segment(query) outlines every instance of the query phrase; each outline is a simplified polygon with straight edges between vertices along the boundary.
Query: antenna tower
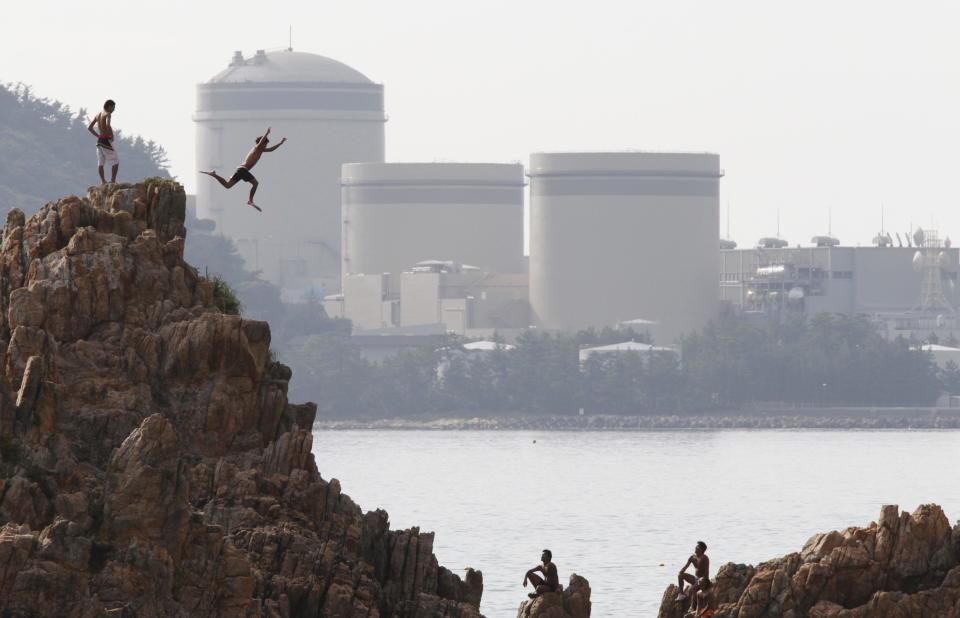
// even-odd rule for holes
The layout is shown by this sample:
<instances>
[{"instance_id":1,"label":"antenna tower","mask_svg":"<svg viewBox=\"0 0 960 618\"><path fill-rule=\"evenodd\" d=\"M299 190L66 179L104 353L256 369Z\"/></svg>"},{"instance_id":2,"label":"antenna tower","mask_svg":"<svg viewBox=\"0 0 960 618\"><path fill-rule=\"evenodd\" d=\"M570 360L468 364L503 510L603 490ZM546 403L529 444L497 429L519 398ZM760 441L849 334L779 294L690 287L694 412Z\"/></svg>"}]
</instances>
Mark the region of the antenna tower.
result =
<instances>
[{"instance_id":1,"label":"antenna tower","mask_svg":"<svg viewBox=\"0 0 960 618\"><path fill-rule=\"evenodd\" d=\"M914 258L914 264L921 273L921 298L920 309L925 312L944 311L954 314L955 310L947 298L944 291L942 270L948 260L943 241L940 240L937 229L920 230L913 236L918 248Z\"/></svg>"}]
</instances>

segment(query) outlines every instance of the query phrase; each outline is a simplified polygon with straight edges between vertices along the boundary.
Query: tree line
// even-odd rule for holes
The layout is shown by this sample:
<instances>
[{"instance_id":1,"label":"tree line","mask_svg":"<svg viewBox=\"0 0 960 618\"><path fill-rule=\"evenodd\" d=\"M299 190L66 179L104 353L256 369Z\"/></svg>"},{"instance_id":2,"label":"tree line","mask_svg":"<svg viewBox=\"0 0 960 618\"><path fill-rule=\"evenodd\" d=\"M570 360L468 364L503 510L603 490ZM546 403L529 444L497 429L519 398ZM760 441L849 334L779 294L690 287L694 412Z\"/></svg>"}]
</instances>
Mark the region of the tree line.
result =
<instances>
[{"instance_id":1,"label":"tree line","mask_svg":"<svg viewBox=\"0 0 960 618\"><path fill-rule=\"evenodd\" d=\"M678 354L656 353L646 357L636 353L592 355L581 365L578 352L584 346L648 339L644 333L612 329L558 334L527 330L514 342L515 348L484 353L452 353L462 342L453 337L441 348L404 352L379 364L366 361L345 328L294 340L280 351L281 359L294 367L291 398L318 402L320 418L359 418L548 415L598 414L631 415L656 414L683 414L711 410L735 410L750 404L829 406L932 406L942 389L960 387L960 371L939 371L928 354L917 350L904 340L886 341L864 316L822 315L807 318L796 314L759 324L729 311L699 332L683 339Z\"/></svg>"}]
</instances>

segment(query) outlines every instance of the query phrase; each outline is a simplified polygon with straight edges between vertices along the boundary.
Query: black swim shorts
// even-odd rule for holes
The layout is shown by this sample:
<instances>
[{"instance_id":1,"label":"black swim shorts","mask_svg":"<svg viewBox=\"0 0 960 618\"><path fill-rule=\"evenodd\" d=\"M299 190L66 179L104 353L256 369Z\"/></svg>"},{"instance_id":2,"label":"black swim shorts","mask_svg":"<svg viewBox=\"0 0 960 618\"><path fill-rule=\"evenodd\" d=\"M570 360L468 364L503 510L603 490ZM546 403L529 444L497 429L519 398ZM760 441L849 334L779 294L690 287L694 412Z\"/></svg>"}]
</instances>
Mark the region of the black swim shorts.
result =
<instances>
[{"instance_id":1,"label":"black swim shorts","mask_svg":"<svg viewBox=\"0 0 960 618\"><path fill-rule=\"evenodd\" d=\"M228 182L235 182L238 180L242 180L246 182L251 183L255 181L254 176L246 168L242 167L238 167L233 175Z\"/></svg>"}]
</instances>

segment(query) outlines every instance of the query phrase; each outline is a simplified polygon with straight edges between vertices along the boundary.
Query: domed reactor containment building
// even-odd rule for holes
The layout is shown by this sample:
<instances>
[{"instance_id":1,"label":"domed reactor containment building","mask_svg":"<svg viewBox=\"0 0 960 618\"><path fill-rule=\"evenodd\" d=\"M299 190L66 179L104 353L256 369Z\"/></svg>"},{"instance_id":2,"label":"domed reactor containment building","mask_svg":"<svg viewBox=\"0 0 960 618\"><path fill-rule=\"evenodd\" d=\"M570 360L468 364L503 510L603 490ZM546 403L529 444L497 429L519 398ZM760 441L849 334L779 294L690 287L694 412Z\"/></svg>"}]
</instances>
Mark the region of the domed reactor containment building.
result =
<instances>
[{"instance_id":1,"label":"domed reactor containment building","mask_svg":"<svg viewBox=\"0 0 960 618\"><path fill-rule=\"evenodd\" d=\"M234 239L249 268L262 271L264 277L281 287L286 300L300 300L308 291L318 295L339 291L341 259L340 172L344 162L384 162L384 110L383 87L340 62L318 55L288 50L267 53L260 50L250 59L236 52L228 68L197 87L196 121L196 152L198 170L214 169L229 179L259 136L270 126L273 145L285 136L289 139L278 151L264 154L252 173L261 181L255 200L264 210L263 214L246 205L250 185L243 182L226 191L216 180L197 173L197 216L216 220L218 230Z\"/></svg>"}]
</instances>

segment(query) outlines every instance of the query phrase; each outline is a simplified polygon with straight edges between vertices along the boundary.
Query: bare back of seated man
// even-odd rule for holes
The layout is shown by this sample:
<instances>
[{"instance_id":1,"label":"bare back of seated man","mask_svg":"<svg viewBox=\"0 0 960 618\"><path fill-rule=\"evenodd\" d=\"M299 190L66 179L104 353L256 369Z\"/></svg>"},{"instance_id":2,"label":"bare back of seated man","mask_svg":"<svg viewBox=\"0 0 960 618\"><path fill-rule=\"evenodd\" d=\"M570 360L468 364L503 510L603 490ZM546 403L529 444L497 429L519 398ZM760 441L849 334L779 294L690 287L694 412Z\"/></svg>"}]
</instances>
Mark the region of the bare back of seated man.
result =
<instances>
[{"instance_id":1,"label":"bare back of seated man","mask_svg":"<svg viewBox=\"0 0 960 618\"><path fill-rule=\"evenodd\" d=\"M556 567L552 562L552 552L548 549L544 549L541 558L541 564L536 566L528 571L525 575L522 586L527 587L528 580L533 585L535 592L528 594L531 599L548 592L555 592L560 590L558 573ZM543 574L543 577L537 575L538 572Z\"/></svg>"}]
</instances>

